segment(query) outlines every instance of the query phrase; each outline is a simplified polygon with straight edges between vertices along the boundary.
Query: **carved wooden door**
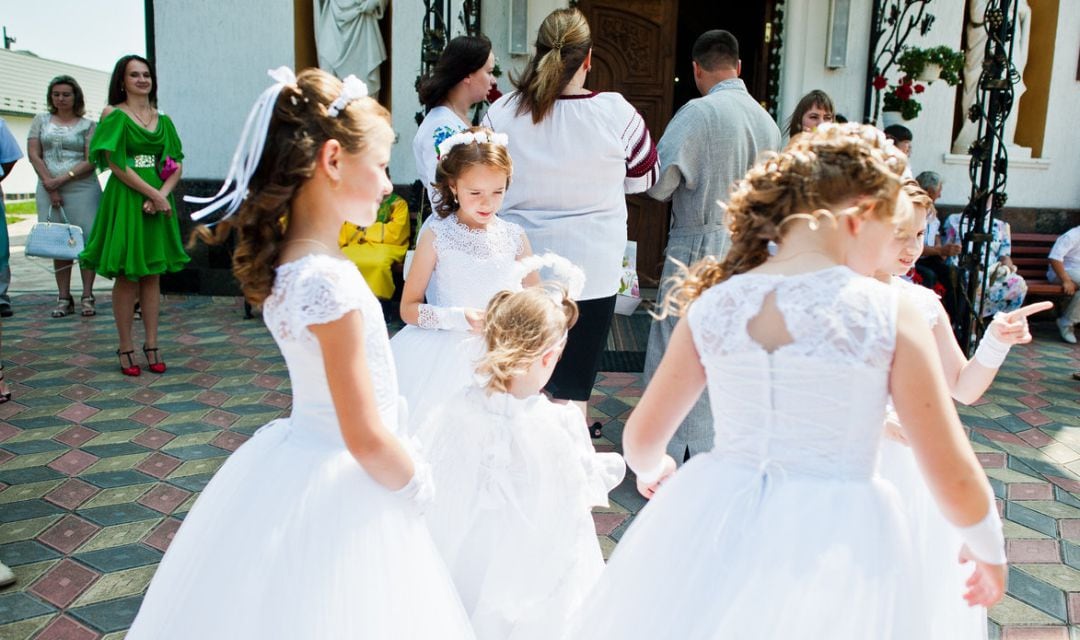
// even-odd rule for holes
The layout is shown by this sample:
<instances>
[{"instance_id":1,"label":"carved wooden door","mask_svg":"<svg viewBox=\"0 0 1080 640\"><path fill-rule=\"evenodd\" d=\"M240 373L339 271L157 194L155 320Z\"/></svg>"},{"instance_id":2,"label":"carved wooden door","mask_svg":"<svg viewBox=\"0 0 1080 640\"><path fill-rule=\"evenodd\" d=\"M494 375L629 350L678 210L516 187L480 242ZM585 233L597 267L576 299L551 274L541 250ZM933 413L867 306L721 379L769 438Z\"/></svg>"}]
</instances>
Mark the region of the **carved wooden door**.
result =
<instances>
[{"instance_id":1,"label":"carved wooden door","mask_svg":"<svg viewBox=\"0 0 1080 640\"><path fill-rule=\"evenodd\" d=\"M593 65L586 87L595 91L618 91L642 114L654 141L658 141L672 115L674 76L674 60L677 29L678 0L580 0L577 5L589 21L593 40ZM629 224L629 237L638 243L638 271L644 285L654 287L661 273L668 232L670 208L668 204L655 201L644 195L628 196Z\"/></svg>"}]
</instances>

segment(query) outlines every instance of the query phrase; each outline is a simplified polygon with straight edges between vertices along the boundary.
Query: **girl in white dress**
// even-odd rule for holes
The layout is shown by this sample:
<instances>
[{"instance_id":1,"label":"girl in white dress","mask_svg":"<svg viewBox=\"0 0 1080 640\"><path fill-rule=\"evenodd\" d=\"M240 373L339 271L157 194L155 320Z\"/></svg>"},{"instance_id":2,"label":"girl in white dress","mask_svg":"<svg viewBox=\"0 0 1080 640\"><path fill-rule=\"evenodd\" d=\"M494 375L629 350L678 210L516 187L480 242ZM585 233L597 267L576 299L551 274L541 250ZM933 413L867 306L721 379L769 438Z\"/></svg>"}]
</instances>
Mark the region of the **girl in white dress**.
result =
<instances>
[{"instance_id":1,"label":"girl in white dress","mask_svg":"<svg viewBox=\"0 0 1080 640\"><path fill-rule=\"evenodd\" d=\"M127 637L134 640L362 638L379 639L473 638L471 628L417 506L430 492L430 473L410 456L398 436L399 402L387 335L379 304L354 266L340 254L335 241L345 220L364 226L373 220L379 203L391 188L385 172L394 136L387 111L366 95L366 87L351 75L344 83L319 70L305 70L297 79L284 67L272 73L278 82L261 96L249 118L226 185L196 219L225 206L227 221L205 237L216 242L237 231L234 270L248 300L263 306L265 320L286 361L294 394L292 416L267 424L231 456L206 487L170 545Z\"/></svg>"},{"instance_id":2,"label":"girl in white dress","mask_svg":"<svg viewBox=\"0 0 1080 640\"><path fill-rule=\"evenodd\" d=\"M485 353L479 334L483 324L483 310L491 298L501 290L520 290L523 284L538 284L539 276L533 272L524 277L516 262L532 253L522 227L496 217L513 172L505 137L480 126L444 139L440 146L440 158L435 181L435 214L423 227L403 288L400 309L401 318L408 324L390 342L397 365L399 390L408 403L410 425L420 425L431 408L471 382L477 361Z\"/></svg>"},{"instance_id":3,"label":"girl in white dress","mask_svg":"<svg viewBox=\"0 0 1080 640\"><path fill-rule=\"evenodd\" d=\"M987 638L986 609L981 606L970 606L963 600L964 584L971 577L972 565L959 563L963 542L959 533L938 508L894 413L886 417L886 438L882 444L879 474L897 487L912 533L914 557L918 570L920 607L927 619L928 639L953 640L974 640ZM1011 346L1031 342L1026 316L1053 307L1051 301L1033 304L1010 313L997 315L987 329L973 358L969 360L956 342L945 308L931 290L898 277L909 272L922 253L927 217L932 205L931 199L914 181L907 181L903 187L913 204L912 215L900 223L896 236L883 255L883 261L875 274L876 279L891 285L921 311L933 334L949 390L955 400L968 404L977 400L990 385Z\"/></svg>"},{"instance_id":4,"label":"girl in white dress","mask_svg":"<svg viewBox=\"0 0 1080 640\"><path fill-rule=\"evenodd\" d=\"M564 348L568 330L577 317L576 305L559 285L545 285L514 293L498 292L486 310L484 333L487 351L478 369L487 382L468 387L434 410L419 436L430 456L438 496L426 514L433 537L448 566L479 640L548 640L560 637L567 618L582 602L605 566L590 509L608 504L608 492L622 480L626 467L618 453L596 453L585 428L585 417L574 404L556 404L541 393Z\"/></svg>"},{"instance_id":5,"label":"girl in white dress","mask_svg":"<svg viewBox=\"0 0 1080 640\"><path fill-rule=\"evenodd\" d=\"M972 603L991 604L1002 596L1005 572L1003 536L990 488L951 405L929 331L915 309L888 286L869 278L894 232L893 216L900 186L882 134L871 127L823 125L752 169L736 187L728 209L734 245L722 263L709 258L693 267L666 306L679 312L687 307L656 374L626 426L623 441L626 459L645 495L655 495L623 537L576 627L575 638L790 639L904 640L925 637L909 571L910 541L894 489L874 475L887 398L892 394L914 450L948 519L960 526L978 564L966 596ZM716 427L715 447L674 472L675 462L664 454L666 442L708 383ZM769 257L768 241L778 241L777 255Z\"/></svg>"}]
</instances>

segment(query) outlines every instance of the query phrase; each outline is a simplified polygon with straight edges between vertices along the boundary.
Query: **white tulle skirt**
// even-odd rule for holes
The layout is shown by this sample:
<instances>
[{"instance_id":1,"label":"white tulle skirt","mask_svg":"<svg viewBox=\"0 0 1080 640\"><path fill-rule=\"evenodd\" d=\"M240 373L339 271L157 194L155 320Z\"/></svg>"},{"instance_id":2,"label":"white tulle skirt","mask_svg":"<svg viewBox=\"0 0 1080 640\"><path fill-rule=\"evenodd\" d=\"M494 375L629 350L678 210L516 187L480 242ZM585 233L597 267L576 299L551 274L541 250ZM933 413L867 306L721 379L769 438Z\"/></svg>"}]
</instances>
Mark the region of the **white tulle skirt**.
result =
<instances>
[{"instance_id":1,"label":"white tulle skirt","mask_svg":"<svg viewBox=\"0 0 1080 640\"><path fill-rule=\"evenodd\" d=\"M408 403L408 425L410 433L414 433L435 407L474 382L476 365L486 352L482 339L478 334L456 331L424 329L409 324L397 333L390 341L397 372L399 393Z\"/></svg>"},{"instance_id":2,"label":"white tulle skirt","mask_svg":"<svg viewBox=\"0 0 1080 640\"><path fill-rule=\"evenodd\" d=\"M212 479L183 523L159 567L127 638L160 640L317 639L343 638L386 639L473 638L468 620L419 512L410 504L386 490L370 478L342 445L304 431L286 419L270 423L237 450Z\"/></svg>"},{"instance_id":3,"label":"white tulle skirt","mask_svg":"<svg viewBox=\"0 0 1080 640\"><path fill-rule=\"evenodd\" d=\"M925 637L919 614L908 598L915 579L909 574L910 546L898 500L890 484L875 479L844 481L759 469L709 453L694 457L663 486L621 540L587 606L571 624L571 637L583 640L595 638L709 640L751 639L906 640Z\"/></svg>"},{"instance_id":4,"label":"white tulle skirt","mask_svg":"<svg viewBox=\"0 0 1080 640\"><path fill-rule=\"evenodd\" d=\"M879 475L896 486L912 532L913 552L920 586L917 592L921 602L919 606L927 618L930 635L925 636L931 640L985 640L987 636L987 613L985 607L970 607L964 599L965 583L975 569L973 563L961 564L958 560L962 541L957 531L940 512L924 479L910 447L886 439L882 444Z\"/></svg>"}]
</instances>

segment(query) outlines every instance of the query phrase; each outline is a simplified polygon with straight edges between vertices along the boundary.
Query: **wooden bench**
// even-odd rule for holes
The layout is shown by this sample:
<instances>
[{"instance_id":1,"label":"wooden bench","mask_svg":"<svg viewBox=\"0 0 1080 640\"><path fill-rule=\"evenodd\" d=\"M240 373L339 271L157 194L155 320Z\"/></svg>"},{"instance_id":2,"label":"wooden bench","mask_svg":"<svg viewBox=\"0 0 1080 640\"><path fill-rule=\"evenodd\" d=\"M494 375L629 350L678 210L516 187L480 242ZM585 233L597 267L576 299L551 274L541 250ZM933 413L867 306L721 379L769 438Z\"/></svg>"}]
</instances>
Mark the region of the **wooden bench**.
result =
<instances>
[{"instance_id":1,"label":"wooden bench","mask_svg":"<svg viewBox=\"0 0 1080 640\"><path fill-rule=\"evenodd\" d=\"M1063 286L1058 283L1052 283L1047 280L1047 272L1049 268L1049 260L1048 255L1054 243L1059 236L1052 234L1030 233L1012 233L1011 238L1012 245L1011 256L1019 274L1024 278L1028 286L1028 295L1051 298L1065 295Z\"/></svg>"}]
</instances>

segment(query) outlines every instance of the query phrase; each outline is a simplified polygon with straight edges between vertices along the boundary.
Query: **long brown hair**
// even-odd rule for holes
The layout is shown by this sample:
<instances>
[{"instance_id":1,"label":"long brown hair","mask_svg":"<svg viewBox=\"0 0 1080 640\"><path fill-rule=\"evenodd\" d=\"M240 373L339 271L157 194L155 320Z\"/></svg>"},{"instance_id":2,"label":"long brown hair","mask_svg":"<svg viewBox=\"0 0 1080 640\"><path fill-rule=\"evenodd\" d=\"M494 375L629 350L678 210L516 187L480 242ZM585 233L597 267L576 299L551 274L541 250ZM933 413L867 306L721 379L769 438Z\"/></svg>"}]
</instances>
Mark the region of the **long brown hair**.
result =
<instances>
[{"instance_id":1,"label":"long brown hair","mask_svg":"<svg viewBox=\"0 0 1080 640\"><path fill-rule=\"evenodd\" d=\"M903 157L889 146L882 133L873 127L852 123L826 126L798 136L781 153L769 153L736 184L727 209L727 220L733 244L724 258L706 257L672 278L673 285L661 306L660 315L680 315L708 288L734 275L746 272L764 263L769 256L768 242L782 240L784 226L791 220L817 210L836 212L841 206L859 198L860 215L889 220L896 214L895 205L901 186L899 174L903 169Z\"/></svg>"},{"instance_id":2,"label":"long brown hair","mask_svg":"<svg viewBox=\"0 0 1080 640\"><path fill-rule=\"evenodd\" d=\"M485 315L483 332L487 350L477 369L478 373L488 378L487 388L492 391L507 392L514 378L525 373L534 362L563 338L578 318L578 307L561 284L549 282L517 292L503 291L496 294L488 304Z\"/></svg>"},{"instance_id":3,"label":"long brown hair","mask_svg":"<svg viewBox=\"0 0 1080 640\"><path fill-rule=\"evenodd\" d=\"M807 112L816 107L826 112L835 118L835 108L834 103L829 95L822 90L815 89L806 94L797 104L788 122L788 130L789 138L793 138L803 132L802 120Z\"/></svg>"},{"instance_id":4,"label":"long brown hair","mask_svg":"<svg viewBox=\"0 0 1080 640\"><path fill-rule=\"evenodd\" d=\"M247 300L257 306L271 294L275 272L289 218L292 201L299 188L314 174L318 152L329 139L337 140L348 153L362 153L381 137L389 144L393 139L389 112L374 100L367 97L352 101L335 118L327 115L327 108L342 92L342 81L319 69L306 69L299 74L295 85L286 85L277 98L268 130L265 148L249 184L249 194L235 214L211 229L199 226L192 235L210 244L223 243L234 229L237 234L233 258L233 271Z\"/></svg>"},{"instance_id":5,"label":"long brown hair","mask_svg":"<svg viewBox=\"0 0 1080 640\"><path fill-rule=\"evenodd\" d=\"M521 77L511 79L517 90L517 115L531 114L534 124L541 122L553 108L556 101L583 63L592 45L590 28L583 14L576 8L554 10L541 24L535 44L536 51Z\"/></svg>"}]
</instances>

